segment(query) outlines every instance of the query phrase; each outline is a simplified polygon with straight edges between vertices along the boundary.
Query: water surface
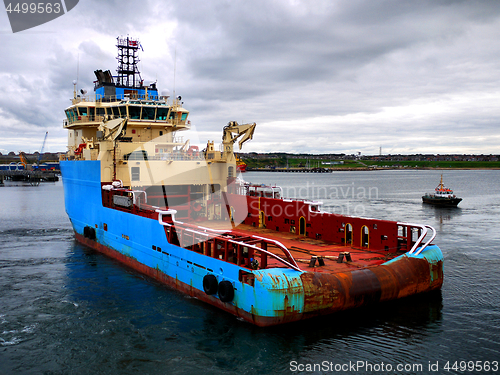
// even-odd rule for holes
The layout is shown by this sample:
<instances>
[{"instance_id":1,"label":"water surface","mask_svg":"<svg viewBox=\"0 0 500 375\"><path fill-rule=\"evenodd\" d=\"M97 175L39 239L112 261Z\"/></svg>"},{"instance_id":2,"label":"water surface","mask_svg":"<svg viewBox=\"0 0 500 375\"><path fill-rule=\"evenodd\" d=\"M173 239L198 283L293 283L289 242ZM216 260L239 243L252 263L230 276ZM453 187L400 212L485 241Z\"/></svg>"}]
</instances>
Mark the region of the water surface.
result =
<instances>
[{"instance_id":1,"label":"water surface","mask_svg":"<svg viewBox=\"0 0 500 375\"><path fill-rule=\"evenodd\" d=\"M278 327L261 329L161 285L75 242L64 208L62 183L43 184L38 187L9 185L0 188L0 374L109 374L194 374L380 373L375 366L371 371L335 371L343 365L391 366L392 370L381 373L417 374L426 373L495 373L483 371L444 370L445 362L466 361L500 361L500 188L499 171L445 171L445 183L464 199L456 209L431 207L421 204L421 194L434 189L440 178L440 171L374 171L370 172L341 172L329 174L302 174L251 172L242 175L246 180L256 183L278 183L289 196L319 200L333 212L369 217L429 224L438 230L436 242L442 249L445 259L445 281L442 291L372 307Z\"/></svg>"}]
</instances>

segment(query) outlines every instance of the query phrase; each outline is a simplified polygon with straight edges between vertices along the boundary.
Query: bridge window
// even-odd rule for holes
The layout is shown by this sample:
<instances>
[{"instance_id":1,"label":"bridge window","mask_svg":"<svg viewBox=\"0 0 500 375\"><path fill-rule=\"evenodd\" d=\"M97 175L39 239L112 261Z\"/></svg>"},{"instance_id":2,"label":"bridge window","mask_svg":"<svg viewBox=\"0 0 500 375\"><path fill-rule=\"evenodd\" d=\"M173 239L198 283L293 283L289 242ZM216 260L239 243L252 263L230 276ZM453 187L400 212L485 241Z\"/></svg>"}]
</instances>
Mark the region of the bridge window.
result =
<instances>
[{"instance_id":1,"label":"bridge window","mask_svg":"<svg viewBox=\"0 0 500 375\"><path fill-rule=\"evenodd\" d=\"M99 116L104 116L105 114L105 109L103 108L96 108L96 115Z\"/></svg>"},{"instance_id":2,"label":"bridge window","mask_svg":"<svg viewBox=\"0 0 500 375\"><path fill-rule=\"evenodd\" d=\"M141 107L139 106L130 106L128 107L129 113L129 118L132 119L140 119L141 111Z\"/></svg>"},{"instance_id":3,"label":"bridge window","mask_svg":"<svg viewBox=\"0 0 500 375\"><path fill-rule=\"evenodd\" d=\"M127 116L127 111L126 106L119 106L118 108L117 106L118 115L122 118L128 117Z\"/></svg>"},{"instance_id":4,"label":"bridge window","mask_svg":"<svg viewBox=\"0 0 500 375\"><path fill-rule=\"evenodd\" d=\"M155 108L153 107L143 107L142 112L142 119L147 120L154 120L155 118Z\"/></svg>"},{"instance_id":5,"label":"bridge window","mask_svg":"<svg viewBox=\"0 0 500 375\"><path fill-rule=\"evenodd\" d=\"M182 113L181 120L181 121L185 121L188 115L187 113Z\"/></svg>"},{"instance_id":6,"label":"bridge window","mask_svg":"<svg viewBox=\"0 0 500 375\"><path fill-rule=\"evenodd\" d=\"M79 107L78 110L80 116L87 116L88 111L87 107Z\"/></svg>"},{"instance_id":7,"label":"bridge window","mask_svg":"<svg viewBox=\"0 0 500 375\"><path fill-rule=\"evenodd\" d=\"M76 121L77 116L74 108L72 108L65 111L66 115L70 123Z\"/></svg>"},{"instance_id":8,"label":"bridge window","mask_svg":"<svg viewBox=\"0 0 500 375\"><path fill-rule=\"evenodd\" d=\"M156 119L160 121L164 121L168 119L167 118L169 110L168 108L157 108L157 112Z\"/></svg>"},{"instance_id":9,"label":"bridge window","mask_svg":"<svg viewBox=\"0 0 500 375\"><path fill-rule=\"evenodd\" d=\"M112 114L114 118L116 118L120 117L120 113L118 109L118 107L110 107L109 110L110 110L110 114Z\"/></svg>"}]
</instances>

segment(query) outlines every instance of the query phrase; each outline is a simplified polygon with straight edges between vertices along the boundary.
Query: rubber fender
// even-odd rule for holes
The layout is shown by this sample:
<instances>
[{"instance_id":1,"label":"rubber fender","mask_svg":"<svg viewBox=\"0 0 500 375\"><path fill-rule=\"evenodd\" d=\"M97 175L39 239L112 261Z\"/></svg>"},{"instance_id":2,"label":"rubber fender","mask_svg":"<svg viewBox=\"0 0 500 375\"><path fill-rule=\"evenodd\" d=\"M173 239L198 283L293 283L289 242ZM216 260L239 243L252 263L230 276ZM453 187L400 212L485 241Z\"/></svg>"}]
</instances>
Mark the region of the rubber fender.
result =
<instances>
[{"instance_id":1,"label":"rubber fender","mask_svg":"<svg viewBox=\"0 0 500 375\"><path fill-rule=\"evenodd\" d=\"M93 240L97 239L96 238L96 233L95 228L91 227L89 227L89 238Z\"/></svg>"},{"instance_id":2,"label":"rubber fender","mask_svg":"<svg viewBox=\"0 0 500 375\"><path fill-rule=\"evenodd\" d=\"M203 281L203 286L204 292L208 295L213 295L217 293L218 287L218 282L216 277L212 274L208 274L204 276Z\"/></svg>"},{"instance_id":3,"label":"rubber fender","mask_svg":"<svg viewBox=\"0 0 500 375\"><path fill-rule=\"evenodd\" d=\"M219 283L218 292L219 299L223 302L230 302L233 300L234 296L234 289L232 284L230 281L224 280Z\"/></svg>"},{"instance_id":4,"label":"rubber fender","mask_svg":"<svg viewBox=\"0 0 500 375\"><path fill-rule=\"evenodd\" d=\"M85 226L84 229L84 237L87 238L94 240L96 239L96 233L94 228L89 226Z\"/></svg>"}]
</instances>

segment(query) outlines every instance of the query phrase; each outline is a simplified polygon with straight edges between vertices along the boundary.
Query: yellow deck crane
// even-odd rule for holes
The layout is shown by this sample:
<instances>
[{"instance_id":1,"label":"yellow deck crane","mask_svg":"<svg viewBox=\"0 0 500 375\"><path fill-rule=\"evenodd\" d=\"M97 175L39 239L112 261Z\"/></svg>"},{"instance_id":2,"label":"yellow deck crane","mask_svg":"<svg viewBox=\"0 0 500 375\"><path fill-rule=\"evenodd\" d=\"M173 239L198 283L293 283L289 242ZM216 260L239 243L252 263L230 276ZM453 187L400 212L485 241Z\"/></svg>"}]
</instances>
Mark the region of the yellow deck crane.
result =
<instances>
[{"instance_id":1,"label":"yellow deck crane","mask_svg":"<svg viewBox=\"0 0 500 375\"><path fill-rule=\"evenodd\" d=\"M239 148L241 149L243 144L252 138L257 123L239 125L236 121L230 121L223 129L222 145L223 147L222 153L216 152L213 141L209 141L205 151L207 162L220 162L229 163L233 162L236 166L236 159L233 150L233 145L239 138Z\"/></svg>"},{"instance_id":2,"label":"yellow deck crane","mask_svg":"<svg viewBox=\"0 0 500 375\"><path fill-rule=\"evenodd\" d=\"M239 149L241 150L243 144L249 140L253 138L254 130L255 132L256 123L248 124L243 124L239 125L236 121L230 121L223 129L223 135L222 139L223 141L224 153L226 157L230 154L233 154L233 145L239 138Z\"/></svg>"}]
</instances>

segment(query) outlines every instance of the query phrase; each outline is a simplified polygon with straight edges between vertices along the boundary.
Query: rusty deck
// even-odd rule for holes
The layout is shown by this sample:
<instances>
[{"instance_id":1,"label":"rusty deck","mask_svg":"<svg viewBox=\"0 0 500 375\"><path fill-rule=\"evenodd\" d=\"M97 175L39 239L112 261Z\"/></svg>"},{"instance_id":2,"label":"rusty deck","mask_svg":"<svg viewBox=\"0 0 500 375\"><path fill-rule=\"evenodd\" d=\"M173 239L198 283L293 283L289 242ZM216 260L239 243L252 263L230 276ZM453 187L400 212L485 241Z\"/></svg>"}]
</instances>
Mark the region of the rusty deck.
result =
<instances>
[{"instance_id":1,"label":"rusty deck","mask_svg":"<svg viewBox=\"0 0 500 375\"><path fill-rule=\"evenodd\" d=\"M332 243L321 239L314 239L292 233L279 232L269 229L256 227L244 224L240 224L228 232L228 234L243 237L253 237L257 236L276 241L284 245L289 251L301 269L305 271L325 273L333 273L350 271L379 265L402 254L404 252L389 252L381 250L376 251L365 248L356 248L350 245ZM196 223L202 227L218 230L223 228L227 228L228 222L223 222L210 221L206 222ZM282 263L275 259L270 258L267 265L268 268L286 267ZM283 256L283 252L278 246L267 246L267 250L281 257Z\"/></svg>"}]
</instances>

